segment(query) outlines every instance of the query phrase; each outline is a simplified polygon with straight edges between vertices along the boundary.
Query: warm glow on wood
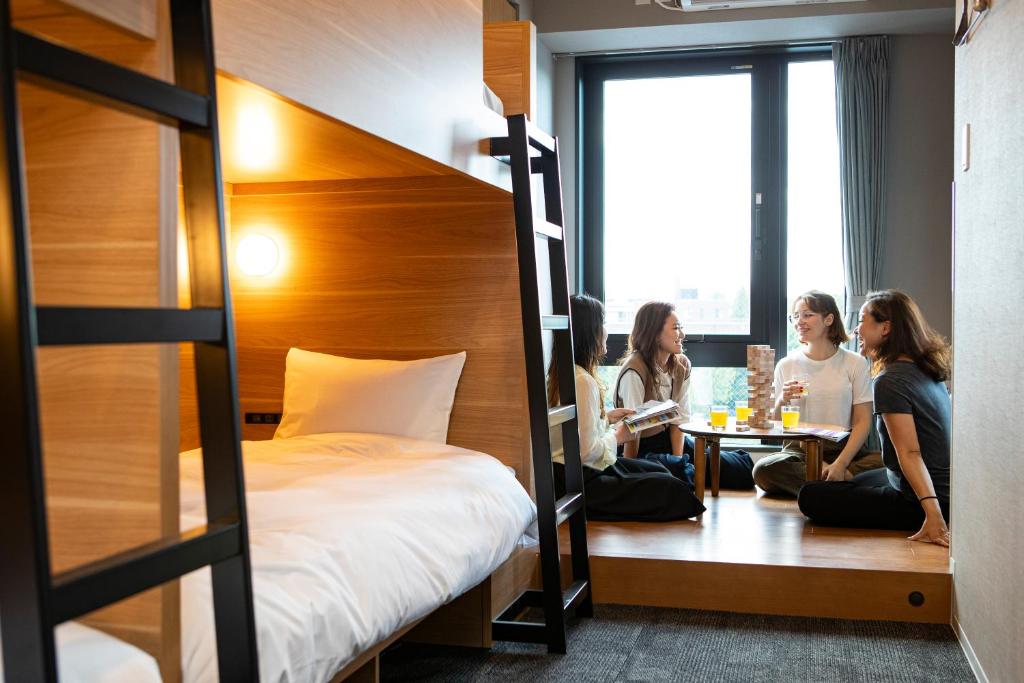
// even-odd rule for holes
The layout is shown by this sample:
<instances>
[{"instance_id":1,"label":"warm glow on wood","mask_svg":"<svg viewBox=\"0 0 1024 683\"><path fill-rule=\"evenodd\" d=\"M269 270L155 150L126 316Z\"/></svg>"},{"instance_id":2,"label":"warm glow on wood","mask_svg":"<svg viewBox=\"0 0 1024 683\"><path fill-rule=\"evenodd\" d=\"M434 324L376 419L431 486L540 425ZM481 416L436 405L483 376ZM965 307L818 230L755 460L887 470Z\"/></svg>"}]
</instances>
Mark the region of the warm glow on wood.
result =
<instances>
[{"instance_id":1,"label":"warm glow on wood","mask_svg":"<svg viewBox=\"0 0 1024 683\"><path fill-rule=\"evenodd\" d=\"M259 103L251 103L239 108L237 115L237 135L233 152L239 165L248 170L264 170L272 167L277 159L279 131L269 108Z\"/></svg>"}]
</instances>

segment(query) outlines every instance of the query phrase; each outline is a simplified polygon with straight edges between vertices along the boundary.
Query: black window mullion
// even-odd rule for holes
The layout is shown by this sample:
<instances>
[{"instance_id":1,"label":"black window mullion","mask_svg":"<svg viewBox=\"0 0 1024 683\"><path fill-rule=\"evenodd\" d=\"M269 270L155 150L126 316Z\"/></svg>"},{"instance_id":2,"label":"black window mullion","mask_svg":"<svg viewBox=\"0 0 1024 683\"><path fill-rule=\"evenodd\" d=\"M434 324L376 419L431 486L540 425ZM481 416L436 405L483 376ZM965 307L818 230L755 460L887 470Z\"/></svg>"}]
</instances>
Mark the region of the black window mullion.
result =
<instances>
[{"instance_id":1,"label":"black window mullion","mask_svg":"<svg viewBox=\"0 0 1024 683\"><path fill-rule=\"evenodd\" d=\"M578 182L581 193L580 209L577 213L577 239L583 244L579 251L584 261L576 267L582 275L583 291L605 302L604 273L604 206L603 197L604 175L604 149L597 137L604 128L603 95L603 75L597 65L591 65L582 60L578 64L577 76L580 80L581 105L580 120L581 126L579 143L580 175Z\"/></svg>"},{"instance_id":2,"label":"black window mullion","mask_svg":"<svg viewBox=\"0 0 1024 683\"><path fill-rule=\"evenodd\" d=\"M764 90L761 114L763 150L759 166L759 185L763 188L764 200L761 209L761 219L763 238L760 279L763 299L763 325L760 343L769 344L776 350L777 357L785 356L786 342L785 314L786 266L785 217L786 213L785 170L786 166L784 77L787 61L784 55L767 57L762 65Z\"/></svg>"}]
</instances>

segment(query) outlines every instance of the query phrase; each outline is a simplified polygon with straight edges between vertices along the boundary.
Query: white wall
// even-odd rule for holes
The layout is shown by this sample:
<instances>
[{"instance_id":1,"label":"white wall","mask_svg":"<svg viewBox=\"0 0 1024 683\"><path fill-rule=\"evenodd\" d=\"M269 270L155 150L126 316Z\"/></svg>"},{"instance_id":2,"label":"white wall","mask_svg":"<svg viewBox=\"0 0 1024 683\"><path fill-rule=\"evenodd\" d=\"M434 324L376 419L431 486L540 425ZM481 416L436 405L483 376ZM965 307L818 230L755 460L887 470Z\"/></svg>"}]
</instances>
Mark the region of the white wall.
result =
<instances>
[{"instance_id":1,"label":"white wall","mask_svg":"<svg viewBox=\"0 0 1024 683\"><path fill-rule=\"evenodd\" d=\"M950 135L958 141L964 123L972 124L971 170L961 171L958 142L954 177L957 183L953 329L956 360L953 381L953 447L952 552L954 559L954 618L989 681L1024 681L1024 502L1024 471L1019 424L1024 355L1020 353L1022 328L1019 297L1024 290L1024 93L1020 82L1024 66L1024 2L998 1L993 6L969 45L956 49L955 126Z\"/></svg>"},{"instance_id":2,"label":"white wall","mask_svg":"<svg viewBox=\"0 0 1024 683\"><path fill-rule=\"evenodd\" d=\"M554 84L554 59L552 53L538 36L536 48L537 76L536 91L537 95L536 116L536 123L543 131L553 132L554 125L553 116Z\"/></svg>"},{"instance_id":3,"label":"white wall","mask_svg":"<svg viewBox=\"0 0 1024 683\"><path fill-rule=\"evenodd\" d=\"M577 118L575 58L568 56L556 56L554 60L554 77L553 128L559 142L564 211L570 287L576 292L578 251L579 240L577 234L576 208L577 196L577 165L576 160L577 138Z\"/></svg>"},{"instance_id":4,"label":"white wall","mask_svg":"<svg viewBox=\"0 0 1024 683\"><path fill-rule=\"evenodd\" d=\"M930 324L948 339L952 331L951 294L952 285L951 184L953 177L953 137L950 133L953 119L953 49L948 35L895 36L892 41L890 59L890 96L887 169L886 238L879 287L904 289L917 301Z\"/></svg>"}]
</instances>

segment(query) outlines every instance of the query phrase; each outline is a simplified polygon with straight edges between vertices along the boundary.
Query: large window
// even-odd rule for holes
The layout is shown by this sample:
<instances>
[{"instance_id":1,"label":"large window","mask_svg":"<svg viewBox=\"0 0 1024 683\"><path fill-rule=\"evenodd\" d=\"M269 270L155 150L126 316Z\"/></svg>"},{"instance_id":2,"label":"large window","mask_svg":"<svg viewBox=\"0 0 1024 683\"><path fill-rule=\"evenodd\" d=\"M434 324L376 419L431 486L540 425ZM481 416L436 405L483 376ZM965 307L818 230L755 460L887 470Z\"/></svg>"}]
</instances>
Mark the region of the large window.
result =
<instances>
[{"instance_id":1,"label":"large window","mask_svg":"<svg viewBox=\"0 0 1024 683\"><path fill-rule=\"evenodd\" d=\"M751 81L749 72L732 74L605 81L603 94L605 171L603 188L605 245L604 286L609 332L629 334L636 309L645 302L654 299L673 302L689 334L750 334L750 260L751 216L748 206L751 164ZM689 125L672 117L671 112L687 112L694 123ZM720 262L732 263L735 267L722 271ZM715 260L700 257L715 252Z\"/></svg>"},{"instance_id":2,"label":"large window","mask_svg":"<svg viewBox=\"0 0 1024 683\"><path fill-rule=\"evenodd\" d=\"M810 47L795 51L704 52L699 54L587 58L578 60L581 94L581 189L579 211L582 241L579 287L606 301L611 359L621 356L636 309L648 300L674 302L687 334L686 349L696 368L692 393L696 413L706 404L742 397L747 344L772 344L781 358L793 344L785 319L792 297L807 289L822 289L834 295L842 307L843 281L833 69L828 48Z\"/></svg>"}]
</instances>

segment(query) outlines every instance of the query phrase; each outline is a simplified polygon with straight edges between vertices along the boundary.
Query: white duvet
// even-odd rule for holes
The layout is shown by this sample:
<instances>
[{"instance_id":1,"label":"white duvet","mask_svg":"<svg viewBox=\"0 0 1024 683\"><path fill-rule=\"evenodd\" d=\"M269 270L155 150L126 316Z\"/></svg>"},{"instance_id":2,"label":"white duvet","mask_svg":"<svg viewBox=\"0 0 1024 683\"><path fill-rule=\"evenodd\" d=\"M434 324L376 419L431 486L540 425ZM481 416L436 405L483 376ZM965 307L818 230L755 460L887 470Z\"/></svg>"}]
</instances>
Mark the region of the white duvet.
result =
<instances>
[{"instance_id":1,"label":"white duvet","mask_svg":"<svg viewBox=\"0 0 1024 683\"><path fill-rule=\"evenodd\" d=\"M57 651L58 680L62 683L159 683L161 678L157 661L147 653L112 636L77 622L66 622L55 629L55 640ZM0 683L5 681L2 663L2 655L0 655ZM18 683L12 679L9 683Z\"/></svg>"},{"instance_id":2,"label":"white duvet","mask_svg":"<svg viewBox=\"0 0 1024 683\"><path fill-rule=\"evenodd\" d=\"M256 621L262 681L325 681L364 650L479 583L509 556L536 513L531 499L507 468L493 457L451 446L389 436L343 433L243 443ZM184 681L217 681L216 651L208 569L186 576L182 592L182 640ZM205 523L200 451L189 451L181 459L182 529Z\"/></svg>"}]
</instances>

